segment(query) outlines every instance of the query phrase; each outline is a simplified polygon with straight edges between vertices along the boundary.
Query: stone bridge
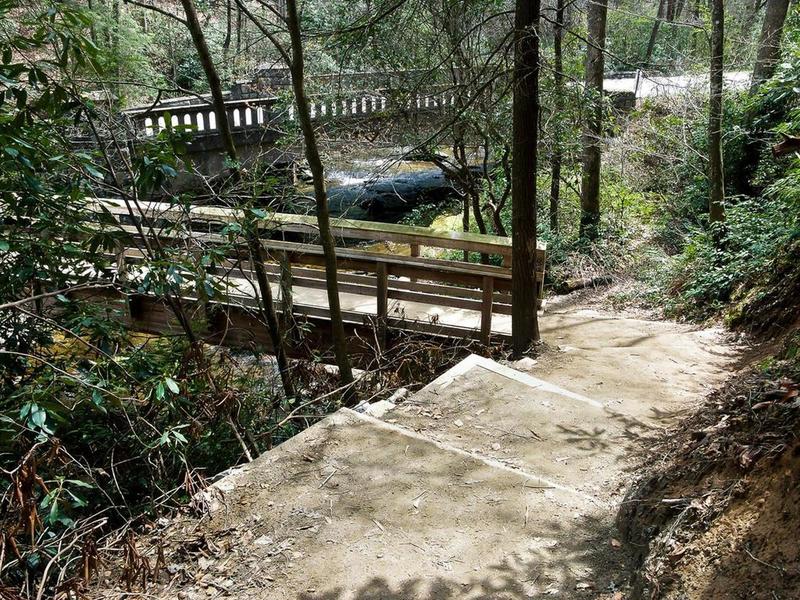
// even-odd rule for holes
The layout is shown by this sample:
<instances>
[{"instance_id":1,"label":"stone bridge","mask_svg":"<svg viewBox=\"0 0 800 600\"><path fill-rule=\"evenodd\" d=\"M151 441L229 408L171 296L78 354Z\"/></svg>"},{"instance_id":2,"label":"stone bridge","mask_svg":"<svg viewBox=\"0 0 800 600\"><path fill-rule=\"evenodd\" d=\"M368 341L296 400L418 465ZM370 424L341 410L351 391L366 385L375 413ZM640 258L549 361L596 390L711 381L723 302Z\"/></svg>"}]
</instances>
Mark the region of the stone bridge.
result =
<instances>
[{"instance_id":1,"label":"stone bridge","mask_svg":"<svg viewBox=\"0 0 800 600\"><path fill-rule=\"evenodd\" d=\"M373 143L401 143L404 135L417 130L428 131L455 111L457 92L453 85L435 84L424 87L402 88L403 79L408 80L408 73L396 74L351 74L344 80L339 76L324 76L314 79L312 86L325 89L312 96L310 110L322 142L342 143L357 140ZM260 159L268 164L286 164L293 161L301 148L299 126L287 79L272 80L266 89L256 83L238 84L226 95L226 111L238 151L244 164ZM131 121L140 139L152 137L169 128L191 131L188 154L197 170L204 175L215 175L223 168L224 156L215 111L208 96L194 96L166 100L150 106L132 108L123 112Z\"/></svg>"},{"instance_id":2,"label":"stone bridge","mask_svg":"<svg viewBox=\"0 0 800 600\"><path fill-rule=\"evenodd\" d=\"M429 135L457 114L462 89L452 83L452 73L409 70L383 73L357 73L317 75L309 79L308 85L312 92L310 110L322 143L336 144L362 142L397 146L418 138L420 134ZM246 166L260 159L267 165L284 166L295 161L302 146L288 72L284 69L264 69L252 81L236 83L226 94L226 111L240 158ZM137 107L125 111L140 139L154 136L167 128L191 131L188 154L196 171L207 176L218 174L223 168L224 154L218 130L217 118L209 95L199 95L165 100L149 106ZM637 72L611 74L606 78L605 87L615 107L622 112L632 109L649 79Z\"/></svg>"}]
</instances>

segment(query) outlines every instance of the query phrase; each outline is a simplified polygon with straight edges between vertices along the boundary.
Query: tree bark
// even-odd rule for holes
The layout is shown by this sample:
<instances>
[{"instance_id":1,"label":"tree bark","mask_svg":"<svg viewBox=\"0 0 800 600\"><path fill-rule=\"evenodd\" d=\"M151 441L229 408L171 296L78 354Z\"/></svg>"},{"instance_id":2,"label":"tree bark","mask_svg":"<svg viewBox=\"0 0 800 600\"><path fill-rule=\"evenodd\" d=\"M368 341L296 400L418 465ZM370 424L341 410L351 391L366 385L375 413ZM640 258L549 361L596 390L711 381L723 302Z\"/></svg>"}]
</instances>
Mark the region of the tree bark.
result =
<instances>
[{"instance_id":1,"label":"tree bark","mask_svg":"<svg viewBox=\"0 0 800 600\"><path fill-rule=\"evenodd\" d=\"M642 66L646 68L650 65L656 42L658 33L664 16L665 0L660 0L659 5L658 12L652 28L651 33Z\"/></svg>"},{"instance_id":2,"label":"tree bark","mask_svg":"<svg viewBox=\"0 0 800 600\"><path fill-rule=\"evenodd\" d=\"M238 174L238 157L227 114L220 80L205 39L193 0L181 0L185 15L187 25L210 88L218 128L225 151L234 166L234 170ZM258 233L258 226L254 223L246 227L245 233L252 260L252 266L255 271L263 313L272 342L286 398L295 394L283 341L275 310L273 298L264 263L264 253Z\"/></svg>"},{"instance_id":3,"label":"tree bark","mask_svg":"<svg viewBox=\"0 0 800 600\"><path fill-rule=\"evenodd\" d=\"M709 125L709 176L710 184L709 217L711 222L721 222L725 220L724 207L724 179L721 135L723 112L723 55L724 33L724 9L723 0L710 0L712 26L711 43L710 79Z\"/></svg>"},{"instance_id":4,"label":"tree bark","mask_svg":"<svg viewBox=\"0 0 800 600\"><path fill-rule=\"evenodd\" d=\"M311 118L308 98L305 91L304 70L304 59L299 17L296 0L286 0L287 25L291 41L291 62L290 69L297 108L297 115L304 137L306 158L312 175L316 205L319 233L324 256L332 334L336 361L339 368L341 380L344 385L351 385L354 381L348 354L339 298L337 262L334 243L331 231L327 192L324 179L324 171Z\"/></svg>"},{"instance_id":5,"label":"tree bark","mask_svg":"<svg viewBox=\"0 0 800 600\"><path fill-rule=\"evenodd\" d=\"M766 9L761 31L759 45L753 71L752 82L752 88L753 92L765 81L771 78L774 73L777 64L780 58L782 33L789 6L791 0L767 0Z\"/></svg>"},{"instance_id":6,"label":"tree bark","mask_svg":"<svg viewBox=\"0 0 800 600\"><path fill-rule=\"evenodd\" d=\"M564 82L563 65L563 47L564 19L564 0L556 0L556 10L553 34L554 52L554 108L558 121L561 117L563 110ZM560 184L563 156L561 124L557 121L555 133L554 146L551 161L550 211L550 231L557 234L559 228L559 222L558 215L560 199Z\"/></svg>"},{"instance_id":7,"label":"tree bark","mask_svg":"<svg viewBox=\"0 0 800 600\"><path fill-rule=\"evenodd\" d=\"M538 129L539 111L539 36L540 0L516 0L516 7L514 41L515 47L513 113L512 218L512 343L514 354L518 356L526 352L532 343L540 339L537 312L536 258L537 238L537 211L536 190Z\"/></svg>"},{"instance_id":8,"label":"tree bark","mask_svg":"<svg viewBox=\"0 0 800 600\"><path fill-rule=\"evenodd\" d=\"M186 18L186 23L210 88L212 102L216 115L217 126L225 152L235 163L237 159L237 154L225 106L221 82L207 45L193 0L181 0Z\"/></svg>"},{"instance_id":9,"label":"tree bark","mask_svg":"<svg viewBox=\"0 0 800 600\"><path fill-rule=\"evenodd\" d=\"M226 25L225 36L222 43L223 53L223 60L227 61L230 47L232 31L232 0L226 0Z\"/></svg>"},{"instance_id":10,"label":"tree bark","mask_svg":"<svg viewBox=\"0 0 800 600\"><path fill-rule=\"evenodd\" d=\"M255 223L248 227L247 239L251 257L256 276L263 313L273 346L284 392L287 399L296 396L284 345L284 341L281 329L274 306L273 295L264 264L266 259L263 246L259 237L257 225Z\"/></svg>"},{"instance_id":11,"label":"tree bark","mask_svg":"<svg viewBox=\"0 0 800 600\"><path fill-rule=\"evenodd\" d=\"M587 99L589 107L584 130L583 143L584 149L581 203L580 239L591 241L597 240L600 217L600 183L602 132L602 105L607 7L607 0L590 0L588 8L588 42L585 72L585 83Z\"/></svg>"}]
</instances>

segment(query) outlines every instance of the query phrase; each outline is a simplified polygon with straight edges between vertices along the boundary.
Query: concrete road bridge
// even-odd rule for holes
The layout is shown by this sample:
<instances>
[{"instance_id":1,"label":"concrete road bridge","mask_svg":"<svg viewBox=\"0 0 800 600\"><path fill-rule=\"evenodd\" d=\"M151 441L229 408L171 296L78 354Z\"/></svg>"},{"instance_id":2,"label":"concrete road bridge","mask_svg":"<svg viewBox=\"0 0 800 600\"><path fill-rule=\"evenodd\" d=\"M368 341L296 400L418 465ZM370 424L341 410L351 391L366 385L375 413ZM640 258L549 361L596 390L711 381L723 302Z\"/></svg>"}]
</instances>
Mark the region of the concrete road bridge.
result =
<instances>
[{"instance_id":1,"label":"concrete road bridge","mask_svg":"<svg viewBox=\"0 0 800 600\"><path fill-rule=\"evenodd\" d=\"M417 131L429 133L455 115L458 91L454 86L436 82L434 76L423 86L418 81L419 73L410 71L390 74L351 74L344 76L318 76L309 83L313 93L310 108L311 116L323 141L333 138L334 142L401 143L404 135ZM225 108L239 154L245 164L259 158L271 164L291 162L300 153L301 143L296 111L286 79L274 78L265 84L257 82L236 84L226 95ZM133 108L122 113L131 121L138 138L150 138L169 128L186 130L191 133L188 154L197 170L204 175L218 174L223 167L224 155L218 128L217 117L209 96L192 96L161 101L153 105Z\"/></svg>"},{"instance_id":2,"label":"concrete road bridge","mask_svg":"<svg viewBox=\"0 0 800 600\"><path fill-rule=\"evenodd\" d=\"M310 78L309 87L312 93L310 109L312 118L323 141L330 140L337 144L358 142L400 144L418 134L429 135L457 116L460 105L464 103L463 89L453 84L449 73L410 70L387 73L357 73L317 75ZM226 112L238 151L245 163L260 158L270 163L289 162L300 153L300 134L288 73L281 69L274 69L249 82L236 83L226 94ZM168 128L191 131L188 153L196 169L205 176L220 173L224 160L216 115L209 95L199 95L164 100L148 106L135 107L125 111L139 137L149 138ZM640 72L609 75L606 81L606 88L617 108L624 111L633 108L639 98L649 96L656 87L647 85L651 80ZM662 82L660 89L669 83Z\"/></svg>"}]
</instances>

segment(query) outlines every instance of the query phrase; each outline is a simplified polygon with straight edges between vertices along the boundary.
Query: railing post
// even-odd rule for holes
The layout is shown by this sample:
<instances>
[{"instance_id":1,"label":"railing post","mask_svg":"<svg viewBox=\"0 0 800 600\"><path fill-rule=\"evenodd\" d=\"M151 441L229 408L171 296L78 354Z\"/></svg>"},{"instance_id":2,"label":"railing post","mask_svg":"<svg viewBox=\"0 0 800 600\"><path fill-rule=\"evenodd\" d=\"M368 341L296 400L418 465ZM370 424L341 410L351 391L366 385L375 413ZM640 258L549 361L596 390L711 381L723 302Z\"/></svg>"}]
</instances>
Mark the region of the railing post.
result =
<instances>
[{"instance_id":1,"label":"railing post","mask_svg":"<svg viewBox=\"0 0 800 600\"><path fill-rule=\"evenodd\" d=\"M293 292L293 277L291 263L288 252L281 250L278 254L278 260L280 268L280 300L284 334L285 338L292 343L297 341L294 337Z\"/></svg>"},{"instance_id":2,"label":"railing post","mask_svg":"<svg viewBox=\"0 0 800 600\"><path fill-rule=\"evenodd\" d=\"M115 257L116 261L116 266L117 280L121 282L125 280L127 273L126 257L125 256L126 248L123 242L119 241L116 244L116 253Z\"/></svg>"},{"instance_id":3,"label":"railing post","mask_svg":"<svg viewBox=\"0 0 800 600\"><path fill-rule=\"evenodd\" d=\"M387 336L388 304L388 270L386 262L379 262L376 271L377 276L376 281L377 313L378 341L382 350L386 348Z\"/></svg>"},{"instance_id":4,"label":"railing post","mask_svg":"<svg viewBox=\"0 0 800 600\"><path fill-rule=\"evenodd\" d=\"M419 257L420 255L420 248L419 244L411 243L410 246L410 256L413 257ZM417 281L417 277L413 277L409 280L413 283Z\"/></svg>"},{"instance_id":5,"label":"railing post","mask_svg":"<svg viewBox=\"0 0 800 600\"><path fill-rule=\"evenodd\" d=\"M480 324L481 328L481 341L484 345L488 345L491 337L491 331L493 308L493 278L490 276L483 276L482 297L481 320Z\"/></svg>"}]
</instances>

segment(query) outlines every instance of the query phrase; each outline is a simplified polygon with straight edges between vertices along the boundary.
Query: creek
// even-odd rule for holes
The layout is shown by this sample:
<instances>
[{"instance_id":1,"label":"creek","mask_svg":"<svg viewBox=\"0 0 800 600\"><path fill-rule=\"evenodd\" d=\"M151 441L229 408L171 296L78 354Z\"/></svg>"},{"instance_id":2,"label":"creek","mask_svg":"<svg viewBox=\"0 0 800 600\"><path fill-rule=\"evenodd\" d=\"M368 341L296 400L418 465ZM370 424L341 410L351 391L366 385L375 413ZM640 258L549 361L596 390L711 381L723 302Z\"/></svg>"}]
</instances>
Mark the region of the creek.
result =
<instances>
[{"instance_id":1,"label":"creek","mask_svg":"<svg viewBox=\"0 0 800 600\"><path fill-rule=\"evenodd\" d=\"M329 161L326 173L330 214L334 217L342 216L354 219L395 223L400 221L416 208L425 205L444 205L458 197L451 183L440 170L431 162L399 161L389 158L340 158ZM308 183L299 185L299 190L307 196L299 200L295 209L299 212L314 213L313 191Z\"/></svg>"}]
</instances>

